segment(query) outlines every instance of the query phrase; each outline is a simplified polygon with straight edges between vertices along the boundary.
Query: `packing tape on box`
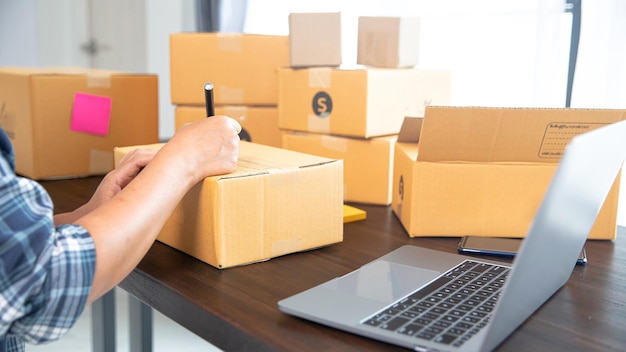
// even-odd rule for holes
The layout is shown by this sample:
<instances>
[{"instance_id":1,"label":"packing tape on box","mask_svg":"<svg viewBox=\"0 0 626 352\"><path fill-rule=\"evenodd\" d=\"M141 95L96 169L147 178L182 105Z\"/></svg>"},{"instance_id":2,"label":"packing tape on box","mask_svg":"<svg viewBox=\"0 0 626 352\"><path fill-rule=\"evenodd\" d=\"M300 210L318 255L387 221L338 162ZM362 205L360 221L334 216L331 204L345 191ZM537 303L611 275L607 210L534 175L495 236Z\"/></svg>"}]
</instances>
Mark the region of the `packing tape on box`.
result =
<instances>
[{"instance_id":1,"label":"packing tape on box","mask_svg":"<svg viewBox=\"0 0 626 352\"><path fill-rule=\"evenodd\" d=\"M224 115L228 116L235 119L240 122L244 121L246 120L247 112L247 107L243 106L224 106L222 111Z\"/></svg>"},{"instance_id":2,"label":"packing tape on box","mask_svg":"<svg viewBox=\"0 0 626 352\"><path fill-rule=\"evenodd\" d=\"M322 67L318 68L309 68L309 88L322 89L327 89L331 88L331 77L332 69L327 67ZM330 132L330 116L324 115L308 114L307 129L312 132L322 133L326 134Z\"/></svg>"},{"instance_id":3,"label":"packing tape on box","mask_svg":"<svg viewBox=\"0 0 626 352\"><path fill-rule=\"evenodd\" d=\"M242 45L242 41L243 35L236 33L217 33L217 46L218 50L223 51L237 52L241 51Z\"/></svg>"},{"instance_id":4,"label":"packing tape on box","mask_svg":"<svg viewBox=\"0 0 626 352\"><path fill-rule=\"evenodd\" d=\"M309 68L309 88L331 88L331 76L332 68L322 67L320 68Z\"/></svg>"},{"instance_id":5,"label":"packing tape on box","mask_svg":"<svg viewBox=\"0 0 626 352\"><path fill-rule=\"evenodd\" d=\"M274 175L274 177L268 177L266 182L270 189L280 189L286 186L289 186L301 182L300 177L300 167L285 167L283 168L271 168L266 170L268 174ZM280 175L280 177L276 177L276 175Z\"/></svg>"},{"instance_id":6,"label":"packing tape on box","mask_svg":"<svg viewBox=\"0 0 626 352\"><path fill-rule=\"evenodd\" d=\"M230 87L220 86L220 90L216 90L217 95L217 99L220 103L231 104L243 104L244 98L244 90L241 88L234 88Z\"/></svg>"},{"instance_id":7,"label":"packing tape on box","mask_svg":"<svg viewBox=\"0 0 626 352\"><path fill-rule=\"evenodd\" d=\"M348 146L348 140L345 138L336 137L327 135L323 135L325 136L321 136L321 143L322 147L343 153L347 152Z\"/></svg>"},{"instance_id":8,"label":"packing tape on box","mask_svg":"<svg viewBox=\"0 0 626 352\"><path fill-rule=\"evenodd\" d=\"M313 132L326 134L330 132L330 117L320 117L314 114L309 114L307 124L308 131Z\"/></svg>"},{"instance_id":9,"label":"packing tape on box","mask_svg":"<svg viewBox=\"0 0 626 352\"><path fill-rule=\"evenodd\" d=\"M87 85L89 87L110 88L111 84L111 73L102 71L95 71L94 72L90 72L86 73Z\"/></svg>"}]
</instances>

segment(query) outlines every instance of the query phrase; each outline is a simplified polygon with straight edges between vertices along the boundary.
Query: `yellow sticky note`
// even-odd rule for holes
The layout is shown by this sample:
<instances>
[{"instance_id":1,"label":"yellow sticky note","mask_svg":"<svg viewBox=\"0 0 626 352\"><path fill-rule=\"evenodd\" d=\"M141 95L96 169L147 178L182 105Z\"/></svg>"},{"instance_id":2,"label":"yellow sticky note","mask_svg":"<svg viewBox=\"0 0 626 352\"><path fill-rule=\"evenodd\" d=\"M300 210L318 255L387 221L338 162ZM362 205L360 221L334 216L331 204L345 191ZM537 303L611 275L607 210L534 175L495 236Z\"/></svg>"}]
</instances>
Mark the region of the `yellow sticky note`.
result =
<instances>
[{"instance_id":1,"label":"yellow sticky note","mask_svg":"<svg viewBox=\"0 0 626 352\"><path fill-rule=\"evenodd\" d=\"M346 223L365 219L366 217L366 213L364 210L360 209L347 205L344 204L343 209L343 222Z\"/></svg>"}]
</instances>

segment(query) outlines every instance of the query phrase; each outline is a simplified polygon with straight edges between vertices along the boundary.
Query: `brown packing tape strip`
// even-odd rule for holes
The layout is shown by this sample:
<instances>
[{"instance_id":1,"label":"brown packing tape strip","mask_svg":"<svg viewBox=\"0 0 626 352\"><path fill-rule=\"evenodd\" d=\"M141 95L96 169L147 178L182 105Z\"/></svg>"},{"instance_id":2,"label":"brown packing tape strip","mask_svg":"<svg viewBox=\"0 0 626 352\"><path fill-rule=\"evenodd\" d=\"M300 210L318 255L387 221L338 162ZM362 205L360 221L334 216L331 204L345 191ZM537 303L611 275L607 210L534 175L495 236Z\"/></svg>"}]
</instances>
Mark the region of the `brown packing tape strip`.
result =
<instances>
[{"instance_id":1,"label":"brown packing tape strip","mask_svg":"<svg viewBox=\"0 0 626 352\"><path fill-rule=\"evenodd\" d=\"M243 35L238 33L217 33L217 46L218 50L222 51L239 52L242 50L242 41Z\"/></svg>"},{"instance_id":2,"label":"brown packing tape strip","mask_svg":"<svg viewBox=\"0 0 626 352\"><path fill-rule=\"evenodd\" d=\"M100 88L110 88L111 84L111 78L112 72L108 71L90 71L86 73L87 82L87 86L91 88L99 87Z\"/></svg>"},{"instance_id":3,"label":"brown packing tape strip","mask_svg":"<svg viewBox=\"0 0 626 352\"><path fill-rule=\"evenodd\" d=\"M242 104L244 100L244 92L243 88L237 88L220 86L220 90L216 90L217 100L219 103L234 104Z\"/></svg>"},{"instance_id":4,"label":"brown packing tape strip","mask_svg":"<svg viewBox=\"0 0 626 352\"><path fill-rule=\"evenodd\" d=\"M327 89L331 88L331 77L332 69L324 67L325 68L309 68L309 88L323 88Z\"/></svg>"},{"instance_id":5,"label":"brown packing tape strip","mask_svg":"<svg viewBox=\"0 0 626 352\"><path fill-rule=\"evenodd\" d=\"M247 110L248 110L246 106L224 106L223 109L223 114L237 120L237 121L242 122L246 120L247 114Z\"/></svg>"},{"instance_id":6,"label":"brown packing tape strip","mask_svg":"<svg viewBox=\"0 0 626 352\"><path fill-rule=\"evenodd\" d=\"M332 68L321 67L319 68L309 68L309 88L326 89L331 89L331 78ZM330 117L320 117L313 114L308 114L307 127L308 131L322 133L330 134Z\"/></svg>"},{"instance_id":7,"label":"brown packing tape strip","mask_svg":"<svg viewBox=\"0 0 626 352\"><path fill-rule=\"evenodd\" d=\"M217 41L217 51L232 52L238 53L242 51L243 41L243 35L240 33L216 33ZM242 104L244 101L244 90L239 87L226 87L221 85L215 91L217 95L216 102L220 104Z\"/></svg>"},{"instance_id":8,"label":"brown packing tape strip","mask_svg":"<svg viewBox=\"0 0 626 352\"><path fill-rule=\"evenodd\" d=\"M308 114L307 127L308 131L313 132L328 134L330 133L330 117L320 117L314 114Z\"/></svg>"}]
</instances>

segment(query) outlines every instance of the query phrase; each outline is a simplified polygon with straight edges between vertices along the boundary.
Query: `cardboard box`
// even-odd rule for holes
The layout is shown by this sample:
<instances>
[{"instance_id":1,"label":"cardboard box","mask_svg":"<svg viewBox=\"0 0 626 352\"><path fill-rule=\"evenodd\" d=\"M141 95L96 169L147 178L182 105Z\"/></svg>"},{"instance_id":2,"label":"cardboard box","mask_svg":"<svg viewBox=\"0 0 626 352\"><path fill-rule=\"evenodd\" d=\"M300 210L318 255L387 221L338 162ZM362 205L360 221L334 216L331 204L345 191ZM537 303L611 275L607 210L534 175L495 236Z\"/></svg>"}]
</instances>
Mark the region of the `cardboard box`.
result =
<instances>
[{"instance_id":1,"label":"cardboard box","mask_svg":"<svg viewBox=\"0 0 626 352\"><path fill-rule=\"evenodd\" d=\"M342 38L341 13L290 13L289 19L290 67L338 66L342 64Z\"/></svg>"},{"instance_id":2,"label":"cardboard box","mask_svg":"<svg viewBox=\"0 0 626 352\"><path fill-rule=\"evenodd\" d=\"M278 111L277 107L251 106L216 106L214 112L218 115L226 115L238 120L242 127L240 138L247 141L275 147L281 147L282 143L282 134L278 127ZM182 106L178 105L175 110L175 126L176 130L180 129L184 124L201 120L206 118L206 110L204 106Z\"/></svg>"},{"instance_id":3,"label":"cardboard box","mask_svg":"<svg viewBox=\"0 0 626 352\"><path fill-rule=\"evenodd\" d=\"M344 200L352 202L385 205L391 204L391 200L393 169L393 155L396 139L396 135L363 139L351 138L328 135L294 132L283 133L283 148L324 157L344 160Z\"/></svg>"},{"instance_id":4,"label":"cardboard box","mask_svg":"<svg viewBox=\"0 0 626 352\"><path fill-rule=\"evenodd\" d=\"M136 74L77 68L53 68L49 69L11 68L0 68L0 122L13 143L16 160L16 173L35 179L49 179L104 174L114 168L113 147L120 145L158 143L158 84L156 74Z\"/></svg>"},{"instance_id":5,"label":"cardboard box","mask_svg":"<svg viewBox=\"0 0 626 352\"><path fill-rule=\"evenodd\" d=\"M278 83L277 68L289 66L289 45L287 36L279 36L225 33L175 33L170 36L170 59L171 99L173 104L182 105L204 105L204 83L211 82L214 86L214 100L216 105L277 105L277 89Z\"/></svg>"},{"instance_id":6,"label":"cardboard box","mask_svg":"<svg viewBox=\"0 0 626 352\"><path fill-rule=\"evenodd\" d=\"M247 142L241 142L237 169L231 174L209 177L191 189L176 208L159 235L158 240L218 268L224 268L267 260L273 257L333 244L343 240L343 216L342 161L319 157ZM129 152L140 146L115 148L116 162ZM160 144L143 147L160 148Z\"/></svg>"},{"instance_id":7,"label":"cardboard box","mask_svg":"<svg viewBox=\"0 0 626 352\"><path fill-rule=\"evenodd\" d=\"M420 19L416 17L359 17L358 26L357 63L374 67L387 67L391 68L412 67L418 64L420 36Z\"/></svg>"},{"instance_id":8,"label":"cardboard box","mask_svg":"<svg viewBox=\"0 0 626 352\"><path fill-rule=\"evenodd\" d=\"M565 146L574 136L626 118L626 110L471 108L429 107L423 120L407 118L397 142L395 153L392 208L410 236L460 236L471 235L501 237L524 237L551 181ZM614 239L616 235L617 205L619 196L619 177L609 194L590 234L589 239Z\"/></svg>"},{"instance_id":9,"label":"cardboard box","mask_svg":"<svg viewBox=\"0 0 626 352\"><path fill-rule=\"evenodd\" d=\"M448 105L450 101L451 89L451 75L449 71L441 70L395 69L350 69L320 68L298 69L283 68L279 70L279 128L289 130L366 138L397 134L405 116L423 116L424 107L431 104Z\"/></svg>"}]
</instances>

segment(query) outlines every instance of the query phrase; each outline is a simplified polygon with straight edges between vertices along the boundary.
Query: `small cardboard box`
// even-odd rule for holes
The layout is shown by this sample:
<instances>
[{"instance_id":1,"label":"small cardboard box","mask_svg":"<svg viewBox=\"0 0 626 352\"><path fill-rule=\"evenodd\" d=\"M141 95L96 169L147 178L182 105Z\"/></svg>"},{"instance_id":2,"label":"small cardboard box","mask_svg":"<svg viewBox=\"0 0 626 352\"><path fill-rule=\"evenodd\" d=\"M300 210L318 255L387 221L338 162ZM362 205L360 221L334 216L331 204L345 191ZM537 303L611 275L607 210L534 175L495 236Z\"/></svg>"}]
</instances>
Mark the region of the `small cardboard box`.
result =
<instances>
[{"instance_id":1,"label":"small cardboard box","mask_svg":"<svg viewBox=\"0 0 626 352\"><path fill-rule=\"evenodd\" d=\"M283 136L283 148L324 157L344 160L344 200L352 202L385 205L391 204L391 196L393 169L393 155L396 136L375 137L370 139L361 139L319 134L299 132L285 132Z\"/></svg>"},{"instance_id":2,"label":"small cardboard box","mask_svg":"<svg viewBox=\"0 0 626 352\"><path fill-rule=\"evenodd\" d=\"M278 127L278 109L274 106L227 106L218 106L214 108L217 115L225 115L237 120L242 125L241 139L251 142L276 147L281 147L282 143L282 134ZM184 124L201 120L206 118L206 110L204 106L184 106L180 105L175 107L175 126L176 130L180 129Z\"/></svg>"},{"instance_id":3,"label":"small cardboard box","mask_svg":"<svg viewBox=\"0 0 626 352\"><path fill-rule=\"evenodd\" d=\"M35 179L51 179L104 174L114 168L113 148L118 145L158 143L158 80L155 74L136 74L78 68L59 68L41 69L0 67L0 122L13 143L16 160L16 173Z\"/></svg>"},{"instance_id":4,"label":"small cardboard box","mask_svg":"<svg viewBox=\"0 0 626 352\"><path fill-rule=\"evenodd\" d=\"M210 81L214 86L214 101L216 105L277 105L278 68L289 66L289 45L287 36L279 36L225 33L176 33L170 35L170 58L171 100L174 105L204 105L204 84Z\"/></svg>"},{"instance_id":5,"label":"small cardboard box","mask_svg":"<svg viewBox=\"0 0 626 352\"><path fill-rule=\"evenodd\" d=\"M552 178L566 144L577 135L626 118L626 111L620 110L481 108L428 107L424 118L407 118L396 143L392 208L410 236L462 236L469 235L503 237L524 237ZM619 196L619 178L610 192L590 234L589 239L614 239L616 235L617 205Z\"/></svg>"},{"instance_id":6,"label":"small cardboard box","mask_svg":"<svg viewBox=\"0 0 626 352\"><path fill-rule=\"evenodd\" d=\"M341 13L290 13L289 19L290 67L338 66L342 64L342 40Z\"/></svg>"},{"instance_id":7,"label":"small cardboard box","mask_svg":"<svg viewBox=\"0 0 626 352\"><path fill-rule=\"evenodd\" d=\"M357 60L358 64L376 67L387 67L392 68L413 67L418 63L420 35L420 19L416 17L359 17L358 23Z\"/></svg>"},{"instance_id":8,"label":"small cardboard box","mask_svg":"<svg viewBox=\"0 0 626 352\"><path fill-rule=\"evenodd\" d=\"M358 69L324 68L294 69L284 68L279 70L279 128L289 130L365 138L397 134L405 116L423 116L424 107L431 104L440 105L449 105L451 93L451 75L449 71L441 70L395 69Z\"/></svg>"},{"instance_id":9,"label":"small cardboard box","mask_svg":"<svg viewBox=\"0 0 626 352\"><path fill-rule=\"evenodd\" d=\"M242 141L237 168L232 174L209 177L190 190L173 212L157 239L164 243L218 268L225 268L267 260L274 257L337 243L343 241L343 164L341 160L335 160ZM142 146L115 148L116 162L132 150ZM160 144L142 147L161 148Z\"/></svg>"}]
</instances>

